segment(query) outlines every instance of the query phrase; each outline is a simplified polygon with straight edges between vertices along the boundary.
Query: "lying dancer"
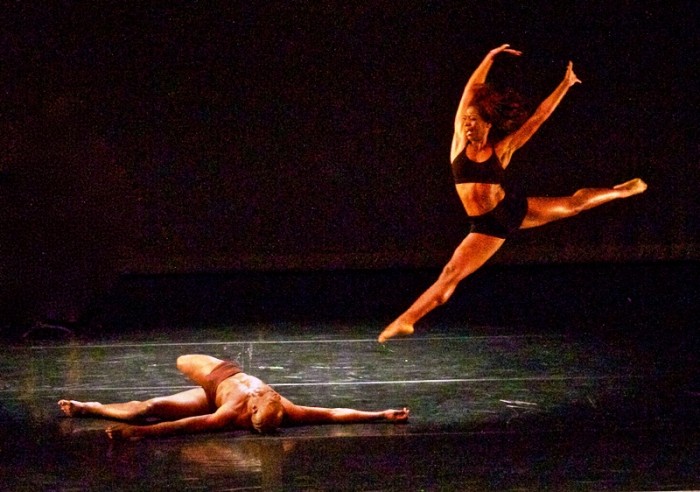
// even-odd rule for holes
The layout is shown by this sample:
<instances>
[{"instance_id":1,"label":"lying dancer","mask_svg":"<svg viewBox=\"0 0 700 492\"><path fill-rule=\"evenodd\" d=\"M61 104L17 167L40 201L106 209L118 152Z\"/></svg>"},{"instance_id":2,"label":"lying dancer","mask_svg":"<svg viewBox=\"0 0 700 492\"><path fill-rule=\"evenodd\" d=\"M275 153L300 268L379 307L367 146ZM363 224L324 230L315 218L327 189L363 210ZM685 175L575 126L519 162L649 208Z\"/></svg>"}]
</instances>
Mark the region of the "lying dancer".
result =
<instances>
[{"instance_id":1,"label":"lying dancer","mask_svg":"<svg viewBox=\"0 0 700 492\"><path fill-rule=\"evenodd\" d=\"M402 423L408 421L409 409L374 411L362 411L353 409L309 407L296 405L280 395L258 378L245 374L237 364L205 355L194 354L180 356L177 361L178 369L201 387L188 390L174 395L124 403L103 404L96 402L80 402L72 400L59 400L58 405L68 417L100 417L144 424L140 425L118 424L105 429L111 439L123 439L224 430L245 429L268 433L284 426L339 423L356 423L380 421ZM148 419L157 419L157 423L147 424Z\"/></svg>"},{"instance_id":2,"label":"lying dancer","mask_svg":"<svg viewBox=\"0 0 700 492\"><path fill-rule=\"evenodd\" d=\"M490 51L467 82L456 113L451 151L452 170L458 195L471 222L471 231L457 248L436 282L379 335L378 341L383 342L393 337L411 335L414 331L414 324L435 308L449 299L459 282L479 268L498 251L509 234L520 228L530 228L575 215L583 211L614 200L642 193L648 186L640 179L634 179L610 188L584 188L567 197L526 197L504 184L504 174L514 152L526 143L553 112L571 86L580 82L569 63L563 80L529 117L526 113L518 96L512 92L498 93L485 84L487 75L496 56L502 53L519 56L521 52L510 48L508 43Z\"/></svg>"}]
</instances>

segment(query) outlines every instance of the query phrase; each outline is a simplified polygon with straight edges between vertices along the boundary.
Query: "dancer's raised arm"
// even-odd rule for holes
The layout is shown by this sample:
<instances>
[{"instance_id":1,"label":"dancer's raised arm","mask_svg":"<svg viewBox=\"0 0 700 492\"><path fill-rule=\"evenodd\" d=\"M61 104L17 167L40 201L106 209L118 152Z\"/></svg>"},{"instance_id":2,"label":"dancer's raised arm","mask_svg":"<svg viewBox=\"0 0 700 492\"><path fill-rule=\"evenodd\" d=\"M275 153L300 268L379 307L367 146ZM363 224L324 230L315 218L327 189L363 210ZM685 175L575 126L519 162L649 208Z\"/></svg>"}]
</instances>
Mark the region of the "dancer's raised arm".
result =
<instances>
[{"instance_id":1,"label":"dancer's raised arm","mask_svg":"<svg viewBox=\"0 0 700 492\"><path fill-rule=\"evenodd\" d=\"M570 61L563 79L550 95L545 99L519 129L503 139L500 144L502 149L499 156L504 163L508 163L513 152L523 146L536 132L555 110L571 86L577 83L582 83L573 70L573 63Z\"/></svg>"},{"instance_id":2,"label":"dancer's raised arm","mask_svg":"<svg viewBox=\"0 0 700 492\"><path fill-rule=\"evenodd\" d=\"M517 56L521 56L522 52L517 50L511 49L509 44L504 44L499 47L489 51L483 60L470 77L466 85L455 116L455 136L463 134L462 128L463 128L466 109L469 107L472 102L475 87L481 84L485 83L488 74L496 56L501 53L506 53Z\"/></svg>"}]
</instances>

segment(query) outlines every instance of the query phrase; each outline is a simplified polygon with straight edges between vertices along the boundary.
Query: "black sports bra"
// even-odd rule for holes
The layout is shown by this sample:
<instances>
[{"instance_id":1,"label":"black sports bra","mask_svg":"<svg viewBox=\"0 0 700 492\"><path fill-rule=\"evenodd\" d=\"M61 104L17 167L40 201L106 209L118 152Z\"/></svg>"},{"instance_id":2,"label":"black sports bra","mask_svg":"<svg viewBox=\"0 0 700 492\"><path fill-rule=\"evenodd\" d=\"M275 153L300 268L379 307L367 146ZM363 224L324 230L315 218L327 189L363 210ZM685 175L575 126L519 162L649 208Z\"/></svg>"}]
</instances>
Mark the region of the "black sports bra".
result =
<instances>
[{"instance_id":1,"label":"black sports bra","mask_svg":"<svg viewBox=\"0 0 700 492\"><path fill-rule=\"evenodd\" d=\"M476 183L503 184L505 176L505 171L492 146L492 154L485 162L475 162L468 158L466 154L466 148L461 152L457 156L451 164L454 179L456 184L463 183Z\"/></svg>"}]
</instances>

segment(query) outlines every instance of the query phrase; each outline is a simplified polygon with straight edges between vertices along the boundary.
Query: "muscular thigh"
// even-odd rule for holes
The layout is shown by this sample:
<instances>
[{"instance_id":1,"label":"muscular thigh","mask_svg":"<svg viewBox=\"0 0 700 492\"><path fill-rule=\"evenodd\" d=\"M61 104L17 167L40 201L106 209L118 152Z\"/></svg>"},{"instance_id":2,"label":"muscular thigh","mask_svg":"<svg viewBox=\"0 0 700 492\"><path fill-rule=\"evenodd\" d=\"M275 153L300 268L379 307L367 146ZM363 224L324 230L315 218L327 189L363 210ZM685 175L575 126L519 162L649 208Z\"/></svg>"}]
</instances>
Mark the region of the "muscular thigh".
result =
<instances>
[{"instance_id":1,"label":"muscular thigh","mask_svg":"<svg viewBox=\"0 0 700 492\"><path fill-rule=\"evenodd\" d=\"M571 203L571 197L528 197L528 206L527 213L521 225L521 229L530 228L540 226L559 219L570 217L573 213Z\"/></svg>"},{"instance_id":2,"label":"muscular thigh","mask_svg":"<svg viewBox=\"0 0 700 492\"><path fill-rule=\"evenodd\" d=\"M176 419L210 413L209 407L205 392L202 388L194 388L169 396L152 398L146 402L150 405L149 412L149 416L167 420Z\"/></svg>"},{"instance_id":3,"label":"muscular thigh","mask_svg":"<svg viewBox=\"0 0 700 492\"><path fill-rule=\"evenodd\" d=\"M460 279L472 273L479 268L490 258L495 254L505 241L504 239L479 233L469 233L455 251L446 268L450 270Z\"/></svg>"}]
</instances>

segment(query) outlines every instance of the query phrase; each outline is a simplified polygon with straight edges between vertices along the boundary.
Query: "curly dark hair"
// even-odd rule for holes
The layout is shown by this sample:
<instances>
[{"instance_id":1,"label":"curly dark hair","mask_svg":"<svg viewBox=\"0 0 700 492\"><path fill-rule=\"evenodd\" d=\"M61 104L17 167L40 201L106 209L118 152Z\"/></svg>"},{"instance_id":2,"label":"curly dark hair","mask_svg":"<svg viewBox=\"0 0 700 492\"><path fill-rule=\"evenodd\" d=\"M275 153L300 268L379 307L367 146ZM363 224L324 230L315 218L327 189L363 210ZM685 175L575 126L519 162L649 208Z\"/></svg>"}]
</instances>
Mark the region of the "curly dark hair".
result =
<instances>
[{"instance_id":1,"label":"curly dark hair","mask_svg":"<svg viewBox=\"0 0 700 492\"><path fill-rule=\"evenodd\" d=\"M481 117L488 123L492 125L491 135L498 140L515 131L526 121L530 114L526 101L522 95L511 89L507 89L499 91L487 84L480 84L475 88L474 97L472 104L477 108Z\"/></svg>"}]
</instances>

